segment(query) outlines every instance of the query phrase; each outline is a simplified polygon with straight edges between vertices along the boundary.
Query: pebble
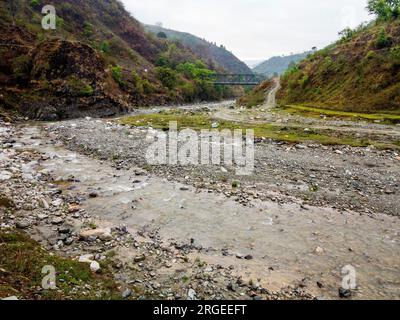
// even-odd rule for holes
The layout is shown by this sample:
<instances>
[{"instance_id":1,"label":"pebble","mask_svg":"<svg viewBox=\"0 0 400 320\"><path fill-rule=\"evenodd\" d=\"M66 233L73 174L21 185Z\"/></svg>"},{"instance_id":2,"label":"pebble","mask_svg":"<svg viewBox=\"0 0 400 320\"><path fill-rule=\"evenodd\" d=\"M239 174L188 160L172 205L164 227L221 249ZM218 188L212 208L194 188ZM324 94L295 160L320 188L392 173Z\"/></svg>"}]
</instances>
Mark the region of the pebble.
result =
<instances>
[{"instance_id":1,"label":"pebble","mask_svg":"<svg viewBox=\"0 0 400 320\"><path fill-rule=\"evenodd\" d=\"M126 289L122 294L122 298L125 299L131 296L132 294L132 290L130 289Z\"/></svg>"},{"instance_id":2,"label":"pebble","mask_svg":"<svg viewBox=\"0 0 400 320\"><path fill-rule=\"evenodd\" d=\"M352 294L351 290L342 288L339 288L339 296L340 298L344 298L346 299L351 298Z\"/></svg>"},{"instance_id":3,"label":"pebble","mask_svg":"<svg viewBox=\"0 0 400 320\"><path fill-rule=\"evenodd\" d=\"M326 251L322 248L318 246L319 247L315 248L314 253L317 255L323 255L325 252Z\"/></svg>"},{"instance_id":4,"label":"pebble","mask_svg":"<svg viewBox=\"0 0 400 320\"><path fill-rule=\"evenodd\" d=\"M96 261L92 261L90 265L90 268L92 272L96 273L100 272L101 268L99 263Z\"/></svg>"},{"instance_id":5,"label":"pebble","mask_svg":"<svg viewBox=\"0 0 400 320\"><path fill-rule=\"evenodd\" d=\"M25 220L20 221L16 222L16 227L19 229L26 229L30 227L30 222Z\"/></svg>"},{"instance_id":6,"label":"pebble","mask_svg":"<svg viewBox=\"0 0 400 320\"><path fill-rule=\"evenodd\" d=\"M59 225L63 223L65 221L61 218L59 217L55 217L57 218L52 219L51 223L54 225Z\"/></svg>"}]
</instances>

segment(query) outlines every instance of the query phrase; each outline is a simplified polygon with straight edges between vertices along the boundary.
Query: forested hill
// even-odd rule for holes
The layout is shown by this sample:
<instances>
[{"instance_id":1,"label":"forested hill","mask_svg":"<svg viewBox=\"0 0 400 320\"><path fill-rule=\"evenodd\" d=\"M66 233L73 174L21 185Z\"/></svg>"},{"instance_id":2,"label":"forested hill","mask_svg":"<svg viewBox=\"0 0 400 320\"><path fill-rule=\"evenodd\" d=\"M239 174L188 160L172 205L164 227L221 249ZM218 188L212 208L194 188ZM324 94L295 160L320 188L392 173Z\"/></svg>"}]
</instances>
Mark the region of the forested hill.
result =
<instances>
[{"instance_id":1,"label":"forested hill","mask_svg":"<svg viewBox=\"0 0 400 320\"><path fill-rule=\"evenodd\" d=\"M44 0L0 0L0 101L0 116L17 111L31 118L48 119L56 119L89 115L111 115L138 106L150 104L182 103L197 100L217 100L229 95L229 89L217 88L203 79L202 75L207 75L215 69L213 64L209 64L183 44L158 38L147 33L141 24L129 14L119 0L56 0L50 1L57 11L56 30L44 30L41 23L43 16L41 12L44 5L49 3Z\"/></svg>"},{"instance_id":2,"label":"forested hill","mask_svg":"<svg viewBox=\"0 0 400 320\"><path fill-rule=\"evenodd\" d=\"M269 77L273 76L275 74L281 75L286 71L291 64L295 64L307 57L312 51L307 52L285 56L276 56L269 59L260 64L253 68L253 72L265 75Z\"/></svg>"},{"instance_id":3,"label":"forested hill","mask_svg":"<svg viewBox=\"0 0 400 320\"><path fill-rule=\"evenodd\" d=\"M231 73L242 74L251 74L253 73L249 67L245 63L241 61L232 53L223 46L219 46L191 34L167 29L159 26L147 25L144 27L150 32L161 38L166 37L171 40L177 40L189 47L198 55L203 58L203 60L213 63Z\"/></svg>"}]
</instances>

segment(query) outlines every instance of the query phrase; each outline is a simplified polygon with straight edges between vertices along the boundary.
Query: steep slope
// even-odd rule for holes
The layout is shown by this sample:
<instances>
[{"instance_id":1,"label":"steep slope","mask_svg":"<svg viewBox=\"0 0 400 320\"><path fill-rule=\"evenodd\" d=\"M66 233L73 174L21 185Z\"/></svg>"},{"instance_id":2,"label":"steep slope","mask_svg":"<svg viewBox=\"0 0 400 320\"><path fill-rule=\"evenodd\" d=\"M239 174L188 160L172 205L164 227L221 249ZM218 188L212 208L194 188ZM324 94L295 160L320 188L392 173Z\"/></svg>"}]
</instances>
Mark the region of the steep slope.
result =
<instances>
[{"instance_id":1,"label":"steep slope","mask_svg":"<svg viewBox=\"0 0 400 320\"><path fill-rule=\"evenodd\" d=\"M307 57L307 56L313 52L311 51L302 53L285 56L279 56L273 57L259 64L253 68L253 72L265 75L269 77L273 76L277 74L280 75L284 73L292 63L297 63Z\"/></svg>"},{"instance_id":2,"label":"steep slope","mask_svg":"<svg viewBox=\"0 0 400 320\"><path fill-rule=\"evenodd\" d=\"M57 12L57 30L43 30L41 26L42 8L47 3L43 0L18 0L12 1L0 0L0 109L0 113L17 111L29 117L49 120L90 115L105 116L128 110L137 105L177 103L198 99L215 100L223 97L228 91L218 90L204 80L196 78L200 74L208 74L214 66L201 62L198 56L182 44L157 38L146 33L141 24L131 16L118 0L52 0Z\"/></svg>"},{"instance_id":3,"label":"steep slope","mask_svg":"<svg viewBox=\"0 0 400 320\"><path fill-rule=\"evenodd\" d=\"M216 45L191 34L167 29L158 26L146 25L145 29L154 34L163 37L165 34L168 39L174 40L174 39L178 40L190 48L205 61L207 61L225 70L230 73L241 74L252 74L251 70L245 63L241 61L232 53L228 51L225 47Z\"/></svg>"},{"instance_id":4,"label":"steep slope","mask_svg":"<svg viewBox=\"0 0 400 320\"><path fill-rule=\"evenodd\" d=\"M365 112L388 111L400 113L400 21L398 18L390 21L378 20L367 25L363 25L355 30L346 30L342 34L342 39L336 43L312 55L285 73L282 78L282 88L278 94L278 102L282 104L300 104L338 110Z\"/></svg>"}]
</instances>

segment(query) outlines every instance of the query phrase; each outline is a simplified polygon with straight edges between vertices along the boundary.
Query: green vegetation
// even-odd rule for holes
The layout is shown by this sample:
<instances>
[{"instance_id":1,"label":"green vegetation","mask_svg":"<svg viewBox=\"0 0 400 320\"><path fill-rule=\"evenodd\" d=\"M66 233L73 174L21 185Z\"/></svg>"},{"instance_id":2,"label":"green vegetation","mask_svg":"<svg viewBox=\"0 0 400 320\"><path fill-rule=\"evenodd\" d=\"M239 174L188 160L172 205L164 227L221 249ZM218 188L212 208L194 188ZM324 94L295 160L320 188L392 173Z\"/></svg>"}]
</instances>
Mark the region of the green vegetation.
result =
<instances>
[{"instance_id":1,"label":"green vegetation","mask_svg":"<svg viewBox=\"0 0 400 320\"><path fill-rule=\"evenodd\" d=\"M384 21L388 21L393 19L397 19L400 15L400 1L398 0L368 0L368 4L367 8L370 13L373 14L377 15L378 19Z\"/></svg>"},{"instance_id":2,"label":"green vegetation","mask_svg":"<svg viewBox=\"0 0 400 320\"><path fill-rule=\"evenodd\" d=\"M111 67L112 76L115 81L121 86L124 85L124 81L122 79L122 67L118 65L116 66Z\"/></svg>"},{"instance_id":3,"label":"green vegetation","mask_svg":"<svg viewBox=\"0 0 400 320\"><path fill-rule=\"evenodd\" d=\"M40 1L38 0L30 0L30 6L34 8L36 8L40 6Z\"/></svg>"},{"instance_id":4,"label":"green vegetation","mask_svg":"<svg viewBox=\"0 0 400 320\"><path fill-rule=\"evenodd\" d=\"M44 274L42 274L42 268L47 265L53 266L56 271L56 280L57 290L45 290L41 292L42 298L59 300L63 299L118 299L118 293L117 287L112 278L102 275L96 275L91 272L88 264L81 263L65 258L50 254L35 242L22 233L18 232L3 232L0 232L0 245L1 249L0 260L0 297L4 297L16 295L24 298L31 299L35 297L37 289L41 284ZM103 265L104 268L108 267Z\"/></svg>"},{"instance_id":5,"label":"green vegetation","mask_svg":"<svg viewBox=\"0 0 400 320\"><path fill-rule=\"evenodd\" d=\"M75 76L71 76L67 81L70 92L74 95L79 96L92 96L94 92L93 88L88 84L81 80Z\"/></svg>"},{"instance_id":6,"label":"green vegetation","mask_svg":"<svg viewBox=\"0 0 400 320\"><path fill-rule=\"evenodd\" d=\"M382 28L379 33L376 41L376 45L377 49L381 49L386 48L390 46L390 41L387 36L384 28Z\"/></svg>"},{"instance_id":7,"label":"green vegetation","mask_svg":"<svg viewBox=\"0 0 400 320\"><path fill-rule=\"evenodd\" d=\"M169 67L157 67L156 72L158 80L160 80L163 85L169 89L173 89L176 87L178 80L178 76L176 72L177 71L175 71Z\"/></svg>"},{"instance_id":8,"label":"green vegetation","mask_svg":"<svg viewBox=\"0 0 400 320\"><path fill-rule=\"evenodd\" d=\"M375 121L381 121L382 123L393 124L400 123L400 114L396 115L396 114L369 113L368 114L364 113L349 112L339 111L317 108L298 105L286 105L279 108L279 109L292 114L296 114L309 117L313 117L320 118L322 114L322 116L347 119L352 121L361 120L374 122Z\"/></svg>"},{"instance_id":9,"label":"green vegetation","mask_svg":"<svg viewBox=\"0 0 400 320\"><path fill-rule=\"evenodd\" d=\"M348 28L341 32L341 39L332 45L311 55L294 67L288 70L281 78L281 89L277 95L279 105L304 105L310 107L340 111L360 113L398 113L400 109L400 56L399 52L400 40L400 26L399 19L394 15L389 19L379 19L368 24L363 24L353 30ZM393 3L389 1L380 1L380 3Z\"/></svg>"},{"instance_id":10,"label":"green vegetation","mask_svg":"<svg viewBox=\"0 0 400 320\"><path fill-rule=\"evenodd\" d=\"M144 28L161 39L168 39L178 41L192 50L196 55L199 58L206 62L211 62L208 66L217 69L225 69L228 73L243 74L249 74L252 72L249 67L235 56L223 46L219 46L214 43L211 43L188 33L180 32L163 28L159 26L149 26L149 25Z\"/></svg>"},{"instance_id":11,"label":"green vegetation","mask_svg":"<svg viewBox=\"0 0 400 320\"><path fill-rule=\"evenodd\" d=\"M337 132L330 130L315 130L306 131L300 127L290 127L290 125L284 127L270 124L256 124L243 122L237 122L214 119L207 114L186 114L179 111L172 111L156 114L141 115L130 117L125 117L119 121L123 124L138 127L146 127L150 126L158 130L168 131L170 121L176 121L178 125L178 130L186 129L201 130L203 129L212 130L212 123L219 122L218 130L230 129L228 130L242 129L244 133L246 129L254 129L255 137L262 138L268 138L279 141L284 141L292 143L314 142L326 145L348 145L358 147L364 147L372 144L379 148L400 149L395 143L391 143L360 138L349 132Z\"/></svg>"}]
</instances>

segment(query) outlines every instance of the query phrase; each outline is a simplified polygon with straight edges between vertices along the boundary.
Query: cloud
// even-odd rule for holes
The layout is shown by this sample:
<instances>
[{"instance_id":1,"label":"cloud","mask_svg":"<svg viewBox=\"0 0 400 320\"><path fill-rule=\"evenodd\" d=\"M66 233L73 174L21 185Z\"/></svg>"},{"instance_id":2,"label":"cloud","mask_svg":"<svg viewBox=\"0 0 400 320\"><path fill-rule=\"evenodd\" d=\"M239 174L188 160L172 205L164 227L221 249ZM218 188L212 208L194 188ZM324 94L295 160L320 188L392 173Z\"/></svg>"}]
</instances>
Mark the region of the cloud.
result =
<instances>
[{"instance_id":1,"label":"cloud","mask_svg":"<svg viewBox=\"0 0 400 320\"><path fill-rule=\"evenodd\" d=\"M338 32L347 26L354 27L364 21L371 19L365 9L367 0L279 0L150 0L122 0L126 7L136 18L145 23L152 24L162 22L165 27L194 34L205 39L224 45L241 59L265 59L271 56L285 54L307 50L314 46L321 48L336 40L338 36Z\"/></svg>"}]
</instances>

